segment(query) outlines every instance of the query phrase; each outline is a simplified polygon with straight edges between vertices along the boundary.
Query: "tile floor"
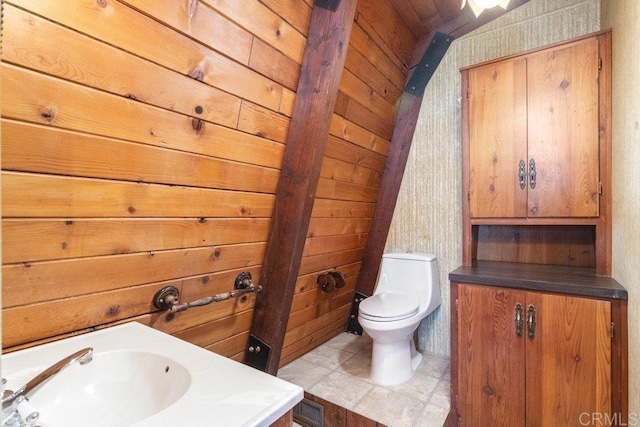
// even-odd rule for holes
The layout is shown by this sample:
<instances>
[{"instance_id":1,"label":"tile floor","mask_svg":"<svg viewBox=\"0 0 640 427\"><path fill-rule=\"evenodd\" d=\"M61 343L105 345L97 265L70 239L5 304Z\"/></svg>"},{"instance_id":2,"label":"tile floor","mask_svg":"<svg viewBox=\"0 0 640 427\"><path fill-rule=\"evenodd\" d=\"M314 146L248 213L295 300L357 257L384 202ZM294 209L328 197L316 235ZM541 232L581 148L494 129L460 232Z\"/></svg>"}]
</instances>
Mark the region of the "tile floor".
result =
<instances>
[{"instance_id":1,"label":"tile floor","mask_svg":"<svg viewBox=\"0 0 640 427\"><path fill-rule=\"evenodd\" d=\"M450 374L448 358L429 354L423 354L424 359L418 370L410 380L400 385L384 387L377 385L370 380L369 375L371 351L371 339L366 336L359 336L346 333L342 333L296 360L279 369L278 377L301 386L307 392L391 427L442 426L449 411Z\"/></svg>"}]
</instances>

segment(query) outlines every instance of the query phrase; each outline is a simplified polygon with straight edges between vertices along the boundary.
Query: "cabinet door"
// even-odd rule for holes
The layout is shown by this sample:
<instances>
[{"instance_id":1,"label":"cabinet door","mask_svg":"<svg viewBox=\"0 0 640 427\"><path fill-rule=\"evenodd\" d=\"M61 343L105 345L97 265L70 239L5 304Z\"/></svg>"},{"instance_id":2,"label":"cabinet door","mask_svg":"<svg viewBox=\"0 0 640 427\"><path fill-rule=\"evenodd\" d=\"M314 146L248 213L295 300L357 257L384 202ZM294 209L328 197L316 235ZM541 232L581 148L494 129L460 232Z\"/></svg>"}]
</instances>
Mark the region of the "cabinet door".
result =
<instances>
[{"instance_id":1,"label":"cabinet door","mask_svg":"<svg viewBox=\"0 0 640 427\"><path fill-rule=\"evenodd\" d=\"M458 391L457 402L461 425L491 426L522 426L525 418L524 383L525 337L517 337L514 320L516 304L524 305L525 292L510 289L472 285L458 285Z\"/></svg>"},{"instance_id":2,"label":"cabinet door","mask_svg":"<svg viewBox=\"0 0 640 427\"><path fill-rule=\"evenodd\" d=\"M533 339L527 338L526 361L526 412L527 426L547 426L580 425L580 414L611 414L611 302L584 298L532 293L527 293L527 306L535 306L535 335Z\"/></svg>"},{"instance_id":3,"label":"cabinet door","mask_svg":"<svg viewBox=\"0 0 640 427\"><path fill-rule=\"evenodd\" d=\"M528 217L594 217L599 215L599 96L598 78L599 72L599 55L597 39L593 38L570 46L536 54L527 59L528 139L528 149L529 161L535 161L536 180L535 188L528 187Z\"/></svg>"},{"instance_id":4,"label":"cabinet door","mask_svg":"<svg viewBox=\"0 0 640 427\"><path fill-rule=\"evenodd\" d=\"M526 66L524 58L493 63L469 70L468 102L469 106L469 159L470 165L469 204L471 217L527 217L527 190L520 187L519 168L521 160L526 166L527 158Z\"/></svg>"}]
</instances>

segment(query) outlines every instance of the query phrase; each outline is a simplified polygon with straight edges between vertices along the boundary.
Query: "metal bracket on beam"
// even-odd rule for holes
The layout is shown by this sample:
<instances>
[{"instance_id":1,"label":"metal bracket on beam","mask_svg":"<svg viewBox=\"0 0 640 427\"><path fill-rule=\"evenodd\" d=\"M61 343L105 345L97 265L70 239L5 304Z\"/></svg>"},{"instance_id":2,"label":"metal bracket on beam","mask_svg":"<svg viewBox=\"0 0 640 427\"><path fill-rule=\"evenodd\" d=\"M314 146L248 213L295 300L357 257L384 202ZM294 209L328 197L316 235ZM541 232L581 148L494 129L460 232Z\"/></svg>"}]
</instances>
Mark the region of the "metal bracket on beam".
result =
<instances>
[{"instance_id":1,"label":"metal bracket on beam","mask_svg":"<svg viewBox=\"0 0 640 427\"><path fill-rule=\"evenodd\" d=\"M352 334L359 335L363 335L363 329L359 323L357 319L358 315L359 303L368 297L362 293L356 292L352 306L350 315L347 326L347 332Z\"/></svg>"},{"instance_id":2,"label":"metal bracket on beam","mask_svg":"<svg viewBox=\"0 0 640 427\"><path fill-rule=\"evenodd\" d=\"M336 11L339 5L341 0L315 0L313 5L332 11Z\"/></svg>"},{"instance_id":3,"label":"metal bracket on beam","mask_svg":"<svg viewBox=\"0 0 640 427\"><path fill-rule=\"evenodd\" d=\"M441 32L436 32L424 55L415 69L410 79L405 88L405 92L409 93L417 97L422 95L426 86L443 58L454 38Z\"/></svg>"},{"instance_id":4,"label":"metal bracket on beam","mask_svg":"<svg viewBox=\"0 0 640 427\"><path fill-rule=\"evenodd\" d=\"M267 370L267 363L270 350L269 346L251 334L249 337L247 349L245 355L245 364L254 368L260 370L264 372Z\"/></svg>"}]
</instances>

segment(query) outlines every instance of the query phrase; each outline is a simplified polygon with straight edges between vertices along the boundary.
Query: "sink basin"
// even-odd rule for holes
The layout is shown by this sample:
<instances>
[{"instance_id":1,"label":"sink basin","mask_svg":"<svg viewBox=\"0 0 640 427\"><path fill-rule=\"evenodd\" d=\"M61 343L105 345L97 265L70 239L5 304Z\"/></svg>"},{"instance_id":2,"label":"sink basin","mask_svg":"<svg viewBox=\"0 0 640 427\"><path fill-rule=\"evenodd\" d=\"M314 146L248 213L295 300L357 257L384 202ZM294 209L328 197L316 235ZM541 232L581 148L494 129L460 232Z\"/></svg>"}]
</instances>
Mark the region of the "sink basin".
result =
<instances>
[{"instance_id":1,"label":"sink basin","mask_svg":"<svg viewBox=\"0 0 640 427\"><path fill-rule=\"evenodd\" d=\"M29 401L40 411L39 424L44 426L86 427L89 419L89 425L110 427L131 425L163 410L184 395L191 383L191 377L188 371L180 364L161 355L145 352L124 350L98 353L94 355L92 362L83 366L76 364L64 370L42 386ZM39 372L28 372L16 384L16 389ZM69 414L74 414L74 419L70 421ZM12 376L12 382L18 375Z\"/></svg>"},{"instance_id":2,"label":"sink basin","mask_svg":"<svg viewBox=\"0 0 640 427\"><path fill-rule=\"evenodd\" d=\"M59 360L85 347L94 347L93 360L85 365L75 364L60 372L32 394L29 401L41 414L37 425L44 427L115 426L156 427L181 425L268 426L302 400L303 392L300 387L141 324L132 322L5 355L1 358L3 377L7 379L7 388L15 390Z\"/></svg>"}]
</instances>

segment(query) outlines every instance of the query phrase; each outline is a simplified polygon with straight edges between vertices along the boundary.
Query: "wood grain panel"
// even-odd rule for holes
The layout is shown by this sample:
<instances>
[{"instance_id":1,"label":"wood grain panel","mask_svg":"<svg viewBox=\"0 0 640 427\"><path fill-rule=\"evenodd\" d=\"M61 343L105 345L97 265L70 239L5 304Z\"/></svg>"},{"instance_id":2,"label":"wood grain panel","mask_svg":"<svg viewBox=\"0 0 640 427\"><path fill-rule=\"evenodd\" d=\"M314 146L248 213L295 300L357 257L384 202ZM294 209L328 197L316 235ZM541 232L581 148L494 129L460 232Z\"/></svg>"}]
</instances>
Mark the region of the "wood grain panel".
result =
<instances>
[{"instance_id":1,"label":"wood grain panel","mask_svg":"<svg viewBox=\"0 0 640 427\"><path fill-rule=\"evenodd\" d=\"M255 70L292 91L296 90L300 72L300 64L289 58L265 42L257 38L254 38L251 51L249 66ZM283 90L283 97L286 95Z\"/></svg>"},{"instance_id":2,"label":"wood grain panel","mask_svg":"<svg viewBox=\"0 0 640 427\"><path fill-rule=\"evenodd\" d=\"M248 63L253 39L253 35L204 3L198 1L183 3L170 0L124 0L123 2L142 12L146 15L153 17L176 30L197 40L201 43L245 65Z\"/></svg>"},{"instance_id":3,"label":"wood grain panel","mask_svg":"<svg viewBox=\"0 0 640 427\"><path fill-rule=\"evenodd\" d=\"M329 136L326 149L325 156L345 161L346 162L380 171L383 171L386 159L385 156L357 146L342 139L334 136Z\"/></svg>"},{"instance_id":4,"label":"wood grain panel","mask_svg":"<svg viewBox=\"0 0 640 427\"><path fill-rule=\"evenodd\" d=\"M285 88L282 95L281 102L279 110L280 112L288 117L292 117L295 101L295 93Z\"/></svg>"},{"instance_id":5,"label":"wood grain panel","mask_svg":"<svg viewBox=\"0 0 640 427\"><path fill-rule=\"evenodd\" d=\"M240 99L188 76L178 76L175 72L87 37L9 5L3 8L3 43L2 60L129 98L230 127L236 126L240 108ZM195 113L196 107L201 107L202 113Z\"/></svg>"},{"instance_id":6,"label":"wood grain panel","mask_svg":"<svg viewBox=\"0 0 640 427\"><path fill-rule=\"evenodd\" d=\"M391 104L395 104L400 98L402 93L402 89L398 88L371 63L368 60L362 53L355 49L350 49L346 59L345 68L361 78L363 82L369 86Z\"/></svg>"},{"instance_id":7,"label":"wood grain panel","mask_svg":"<svg viewBox=\"0 0 640 427\"><path fill-rule=\"evenodd\" d=\"M276 111L280 103L281 89L279 85L237 62L198 43L193 43L191 38L177 33L172 29L118 2L108 2L103 9L95 2L84 2L77 0L63 3L55 2L43 2L39 0L16 0L12 3L75 30L166 67L184 75L189 75L196 71L201 72L203 81L225 91Z\"/></svg>"},{"instance_id":8,"label":"wood grain panel","mask_svg":"<svg viewBox=\"0 0 640 427\"><path fill-rule=\"evenodd\" d=\"M189 217L269 217L273 209L274 196L270 194L262 194L170 186L73 178L5 172L2 177L3 212L4 218L45 217L184 217L187 206Z\"/></svg>"},{"instance_id":9,"label":"wood grain panel","mask_svg":"<svg viewBox=\"0 0 640 427\"><path fill-rule=\"evenodd\" d=\"M297 357L344 329L372 218L396 116L396 104L407 74L400 50L414 48L401 41L407 33L394 14L391 20L382 12L391 10L387 0L362 8L353 38L340 44L348 71L337 68L333 83L342 100L334 111L324 111L328 101L314 92L301 102L306 90L297 80L326 75L327 57L319 58L318 72L301 73L304 48L322 43L316 33L307 41L313 1L271 0L207 0L184 2L142 0L45 2L38 0L10 0L5 6L2 82L3 299L5 316L5 339L16 349L128 321L138 321L240 361L243 357L256 296L179 313L171 320L151 306L152 293L168 283L180 287L183 302L229 290L234 275L243 269L261 277L267 238L266 229L274 214L275 192L297 106L318 100L320 108L312 117L327 114L326 158L318 157L320 181L313 205L308 232L302 234L298 276L294 283L295 301L287 340L295 340L286 357ZM347 275L345 287L328 295L317 290L316 275L335 267ZM295 138L308 156L312 131ZM297 186L309 168L294 177ZM307 122L304 110L296 119ZM344 32L345 21L335 27Z\"/></svg>"},{"instance_id":10,"label":"wood grain panel","mask_svg":"<svg viewBox=\"0 0 640 427\"><path fill-rule=\"evenodd\" d=\"M15 249L3 252L3 263L27 262L119 254L242 243L265 242L267 237L270 219L238 219L230 218L218 219L196 218L188 219L161 218L155 219L120 220L106 219L44 220L16 220L4 219L2 226L2 245Z\"/></svg>"},{"instance_id":11,"label":"wood grain panel","mask_svg":"<svg viewBox=\"0 0 640 427\"><path fill-rule=\"evenodd\" d=\"M316 195L319 199L331 199L352 201L359 202L371 202L377 189L360 186L351 185L339 182L334 180L321 178L318 183ZM360 194L358 195L350 189L356 189L360 190ZM340 195L342 192L342 198Z\"/></svg>"},{"instance_id":12,"label":"wood grain panel","mask_svg":"<svg viewBox=\"0 0 640 427\"><path fill-rule=\"evenodd\" d=\"M342 80L340 86L340 90L349 96L361 103L368 106L370 110L384 119L390 121L394 121L397 114L396 103L391 103L374 91L363 81L350 71L345 69L342 76Z\"/></svg>"},{"instance_id":13,"label":"wood grain panel","mask_svg":"<svg viewBox=\"0 0 640 427\"><path fill-rule=\"evenodd\" d=\"M314 320L346 305L350 305L354 296L352 286L351 289L335 291L330 293L325 293L319 289L296 295L295 299L296 305L296 309L292 311L289 317L287 325L288 331L295 329Z\"/></svg>"},{"instance_id":14,"label":"wood grain panel","mask_svg":"<svg viewBox=\"0 0 640 427\"><path fill-rule=\"evenodd\" d=\"M249 244L162 251L100 257L83 258L48 262L26 263L3 266L3 307L8 307L116 289L157 281L177 279L186 276L207 273L226 269L245 267L260 264L264 255L264 243ZM88 288L87 281L89 277L93 278Z\"/></svg>"},{"instance_id":15,"label":"wood grain panel","mask_svg":"<svg viewBox=\"0 0 640 427\"><path fill-rule=\"evenodd\" d=\"M375 134L388 141L392 138L393 128L394 123L384 120L365 107L365 106L354 99L339 91L335 114L340 115L349 120L369 130Z\"/></svg>"},{"instance_id":16,"label":"wood grain panel","mask_svg":"<svg viewBox=\"0 0 640 427\"><path fill-rule=\"evenodd\" d=\"M175 333L174 335L179 338L201 347L206 347L239 334L243 334L249 330L253 313L249 310L237 314L206 323Z\"/></svg>"},{"instance_id":17,"label":"wood grain panel","mask_svg":"<svg viewBox=\"0 0 640 427\"><path fill-rule=\"evenodd\" d=\"M373 38L367 32L367 31L356 22L354 25L350 42L350 47L359 51L363 55L387 78L399 89L403 91L408 71L404 64L399 63L397 59L392 56L390 57L387 50L379 46Z\"/></svg>"},{"instance_id":18,"label":"wood grain panel","mask_svg":"<svg viewBox=\"0 0 640 427\"><path fill-rule=\"evenodd\" d=\"M343 330L346 319L337 319L328 329L325 322L318 321L344 304L348 307L352 301L356 278L360 271L360 264L370 228L374 205L378 198L384 168L391 145L390 141L397 113L396 107L406 75L406 70L390 46L397 46L397 35L379 31L382 24L370 25L360 14L356 18L331 126L320 179L315 194L314 208L300 266L300 274L326 271L333 268L351 270L346 286L332 297L315 290L316 283L306 276L297 286L285 339L287 343L304 325L308 328L307 337L291 346L283 348L283 362L303 354ZM357 223L334 218L343 217L357 219ZM380 8L385 11L389 4L384 0ZM353 224L361 224L362 228L353 228ZM394 17L386 14L386 19Z\"/></svg>"},{"instance_id":19,"label":"wood grain panel","mask_svg":"<svg viewBox=\"0 0 640 427\"><path fill-rule=\"evenodd\" d=\"M412 55L416 40L402 21L398 13L390 2L386 0L373 0L358 4L358 12L357 21L361 26L368 25L376 31L368 31L369 36L378 38L377 42L379 46L388 49L389 53L388 55L401 64L409 64Z\"/></svg>"},{"instance_id":20,"label":"wood grain panel","mask_svg":"<svg viewBox=\"0 0 640 427\"><path fill-rule=\"evenodd\" d=\"M312 218L308 230L308 237L313 237L333 235L359 234L366 233L369 229L371 221L367 218Z\"/></svg>"},{"instance_id":21,"label":"wood grain panel","mask_svg":"<svg viewBox=\"0 0 640 427\"><path fill-rule=\"evenodd\" d=\"M536 315L535 338L527 343L527 423L531 425L566 425L575 424L582 414L611 414L611 302L592 299L533 293L527 295L527 304L534 305Z\"/></svg>"},{"instance_id":22,"label":"wood grain panel","mask_svg":"<svg viewBox=\"0 0 640 427\"><path fill-rule=\"evenodd\" d=\"M305 248L303 256L309 256L333 252L341 252L347 250L364 247L366 240L366 234L347 234L345 235L333 235L309 238L305 244Z\"/></svg>"},{"instance_id":23,"label":"wood grain panel","mask_svg":"<svg viewBox=\"0 0 640 427\"><path fill-rule=\"evenodd\" d=\"M287 336L292 336L292 340L290 344L286 342L283 349L283 353L281 366L301 356L332 338L338 334L345 331L346 325L346 318L351 309L349 304L330 316L327 315L322 318L318 319L287 332ZM302 329L309 324L306 335Z\"/></svg>"},{"instance_id":24,"label":"wood grain panel","mask_svg":"<svg viewBox=\"0 0 640 427\"><path fill-rule=\"evenodd\" d=\"M502 225L498 226L478 225L476 259L481 260L516 262L555 265L566 265L595 268L596 259L595 248L595 226L514 226Z\"/></svg>"},{"instance_id":25,"label":"wood grain panel","mask_svg":"<svg viewBox=\"0 0 640 427\"><path fill-rule=\"evenodd\" d=\"M312 213L312 217L361 217L370 218L373 214L374 205L371 203L345 201L326 199L317 199L314 204L314 207Z\"/></svg>"},{"instance_id":26,"label":"wood grain panel","mask_svg":"<svg viewBox=\"0 0 640 427\"><path fill-rule=\"evenodd\" d=\"M209 126L210 133L205 143L199 146L200 154L168 150L162 147L154 147L48 127L7 120L2 120L2 164L4 169L128 180L139 182L149 182L192 185L196 183L204 187L209 186L210 173L207 169L216 167L206 156L273 168L280 168L284 149L282 144L227 128L213 125ZM167 164L167 168L158 168L156 164ZM113 161L114 157L119 159L116 165Z\"/></svg>"},{"instance_id":27,"label":"wood grain panel","mask_svg":"<svg viewBox=\"0 0 640 427\"><path fill-rule=\"evenodd\" d=\"M527 217L526 205L528 182L525 176L524 188L520 188L518 176L520 160L522 161L524 175L528 173L527 137L526 80L527 73L525 60L498 62L468 71L469 125L470 140L469 149L470 161L469 204L471 217ZM509 116L509 120L502 119Z\"/></svg>"},{"instance_id":28,"label":"wood grain panel","mask_svg":"<svg viewBox=\"0 0 640 427\"><path fill-rule=\"evenodd\" d=\"M390 143L389 141L379 137L367 129L345 119L344 117L334 114L331 124L330 133L333 135L353 143L358 146L368 149L372 151L386 156L388 152Z\"/></svg>"},{"instance_id":29,"label":"wood grain panel","mask_svg":"<svg viewBox=\"0 0 640 427\"><path fill-rule=\"evenodd\" d=\"M302 259L301 264L300 273L303 274L336 268L343 265L359 262L362 256L363 250L360 248L350 250L337 253L322 254L315 256L309 256Z\"/></svg>"},{"instance_id":30,"label":"wood grain panel","mask_svg":"<svg viewBox=\"0 0 640 427\"><path fill-rule=\"evenodd\" d=\"M271 45L299 63L302 63L303 56L305 48L305 36L299 32L281 17L271 10L261 2L257 1L245 2L239 2L231 0L201 0L233 21L238 23L253 34ZM307 8L303 4L299 8Z\"/></svg>"},{"instance_id":31,"label":"wood grain panel","mask_svg":"<svg viewBox=\"0 0 640 427\"><path fill-rule=\"evenodd\" d=\"M496 425L509 426L520 425L525 416L525 346L526 334L520 337L516 336L514 325L514 307L518 303L525 307L525 292L506 289L464 285L458 285L458 341L457 345L458 399L458 410L461 425L474 425L477 420L491 420ZM535 375L540 376L542 371L535 371Z\"/></svg>"},{"instance_id":32,"label":"wood grain panel","mask_svg":"<svg viewBox=\"0 0 640 427\"><path fill-rule=\"evenodd\" d=\"M164 313L155 311L151 304L155 292L165 285L171 284L179 288L185 302L227 291L232 288L234 278L241 270L228 271L167 282L160 282L105 292L49 301L45 304L31 304L2 310L4 318L3 350L44 337L68 334L74 331L88 331L97 325L115 323L128 319L133 319L171 334L250 310L255 302L255 295L249 295L245 300L230 300L212 305L205 310L190 310L176 314L174 320L168 322ZM251 268L246 270L256 274L260 269Z\"/></svg>"},{"instance_id":33,"label":"wood grain panel","mask_svg":"<svg viewBox=\"0 0 640 427\"><path fill-rule=\"evenodd\" d=\"M267 7L276 13L304 35L308 34L312 8L313 4L313 0L303 0L302 2L297 0L261 0ZM309 7L304 7L305 3Z\"/></svg>"},{"instance_id":34,"label":"wood grain panel","mask_svg":"<svg viewBox=\"0 0 640 427\"><path fill-rule=\"evenodd\" d=\"M591 38L584 41L548 52L535 54L527 58L528 76L528 99L529 120L535 126L529 126L529 157L535 160L537 173L536 187L528 192L528 215L535 217L595 217L599 215L599 100L599 50L597 38Z\"/></svg>"},{"instance_id":35,"label":"wood grain panel","mask_svg":"<svg viewBox=\"0 0 640 427\"><path fill-rule=\"evenodd\" d=\"M287 117L260 106L244 101L243 100L240 112L237 128L244 132L272 140L284 143L287 137L290 121Z\"/></svg>"},{"instance_id":36,"label":"wood grain panel","mask_svg":"<svg viewBox=\"0 0 640 427\"><path fill-rule=\"evenodd\" d=\"M37 340L42 337L54 336L94 327L94 326L132 318L149 312L151 302L156 291L160 288L158 284L148 285L72 298L50 301L45 304L26 305L2 310L5 324L3 331L3 351L13 351L12 347ZM243 302L232 301L221 303L207 309L207 318L214 319L221 317L226 320L222 324L233 323L236 316L251 316L251 311L241 311L250 309L254 305L255 296ZM198 325L206 320L199 316L190 320L186 325ZM153 315L165 322L163 313L158 313ZM248 325L244 330L248 330Z\"/></svg>"},{"instance_id":37,"label":"wood grain panel","mask_svg":"<svg viewBox=\"0 0 640 427\"><path fill-rule=\"evenodd\" d=\"M289 410L291 411L288 411L277 420L273 423L272 423L270 427L288 427L293 425L293 410Z\"/></svg>"},{"instance_id":38,"label":"wood grain panel","mask_svg":"<svg viewBox=\"0 0 640 427\"><path fill-rule=\"evenodd\" d=\"M201 139L207 132L206 124L201 130L194 129L191 118L155 108L127 99L106 94L61 81L57 81L4 64L3 67L2 106L4 117L51 125L123 139L134 139L140 142L190 152L200 152L202 147L207 145L206 137ZM260 183L270 192L275 192L278 175L277 171L254 166L211 159L218 164L210 171L211 187L228 188L240 190L251 189L246 182ZM120 123L117 128L108 123ZM47 90L53 86L57 90ZM27 92L25 85L31 88Z\"/></svg>"},{"instance_id":39,"label":"wood grain panel","mask_svg":"<svg viewBox=\"0 0 640 427\"><path fill-rule=\"evenodd\" d=\"M320 174L321 178L327 178L345 182L375 187L379 186L381 178L381 174L377 171L367 168L360 167L346 162L328 157L324 157L322 167Z\"/></svg>"},{"instance_id":40,"label":"wood grain panel","mask_svg":"<svg viewBox=\"0 0 640 427\"><path fill-rule=\"evenodd\" d=\"M239 334L205 347L204 348L208 350L226 357L230 358L243 353L246 347L248 341L249 335L249 331ZM237 357L241 360L239 356Z\"/></svg>"}]
</instances>

